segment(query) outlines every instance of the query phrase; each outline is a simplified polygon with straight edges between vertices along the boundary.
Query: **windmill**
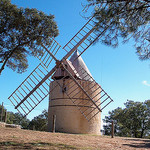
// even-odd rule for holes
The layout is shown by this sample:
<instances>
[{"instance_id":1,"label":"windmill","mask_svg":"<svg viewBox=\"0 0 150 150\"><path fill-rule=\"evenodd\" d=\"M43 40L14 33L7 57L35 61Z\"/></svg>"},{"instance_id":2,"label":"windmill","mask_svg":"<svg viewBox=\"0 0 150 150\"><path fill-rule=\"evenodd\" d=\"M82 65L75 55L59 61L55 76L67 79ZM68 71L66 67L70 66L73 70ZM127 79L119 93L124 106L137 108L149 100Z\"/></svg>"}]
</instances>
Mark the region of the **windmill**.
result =
<instances>
[{"instance_id":1,"label":"windmill","mask_svg":"<svg viewBox=\"0 0 150 150\"><path fill-rule=\"evenodd\" d=\"M54 114L58 115L56 123L56 130L61 132L80 133L98 133L100 130L100 112L109 104L113 101L111 98L99 84L95 81L90 73L83 63L81 55L87 50L89 46L93 44L97 39L101 37L109 26L108 24L104 30L97 32L97 24L93 16L62 49L63 49L67 52L65 56L60 60L56 59L56 55L62 47L59 44L55 39L51 38L51 43L49 47L42 45L43 55L37 55L37 57L41 62L21 84L10 96L8 99L11 101L14 106L23 116L27 116L35 107L49 95L50 99L49 106L49 130L51 130L52 115ZM82 63L78 63L78 67L74 64L78 61L82 62ZM54 103L54 99L56 100Z\"/></svg>"}]
</instances>

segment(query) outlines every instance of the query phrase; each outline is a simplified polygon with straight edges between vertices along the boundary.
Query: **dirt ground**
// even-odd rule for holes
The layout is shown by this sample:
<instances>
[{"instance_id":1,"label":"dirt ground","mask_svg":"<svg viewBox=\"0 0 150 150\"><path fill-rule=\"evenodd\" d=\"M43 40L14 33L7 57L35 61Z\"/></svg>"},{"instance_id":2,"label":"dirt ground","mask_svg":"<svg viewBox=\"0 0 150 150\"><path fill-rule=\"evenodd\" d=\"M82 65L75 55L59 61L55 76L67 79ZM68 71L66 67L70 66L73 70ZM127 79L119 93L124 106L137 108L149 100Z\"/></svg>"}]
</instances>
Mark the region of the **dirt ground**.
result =
<instances>
[{"instance_id":1,"label":"dirt ground","mask_svg":"<svg viewBox=\"0 0 150 150\"><path fill-rule=\"evenodd\" d=\"M6 128L0 127L0 150L9 149L21 150L22 149L43 149L57 150L61 149L66 150L87 150L138 150L150 150L150 140L148 139L129 138L121 137L116 137L112 138L107 136L93 135L88 135L82 134L84 135L75 134L55 133L43 132L27 130L18 129Z\"/></svg>"}]
</instances>

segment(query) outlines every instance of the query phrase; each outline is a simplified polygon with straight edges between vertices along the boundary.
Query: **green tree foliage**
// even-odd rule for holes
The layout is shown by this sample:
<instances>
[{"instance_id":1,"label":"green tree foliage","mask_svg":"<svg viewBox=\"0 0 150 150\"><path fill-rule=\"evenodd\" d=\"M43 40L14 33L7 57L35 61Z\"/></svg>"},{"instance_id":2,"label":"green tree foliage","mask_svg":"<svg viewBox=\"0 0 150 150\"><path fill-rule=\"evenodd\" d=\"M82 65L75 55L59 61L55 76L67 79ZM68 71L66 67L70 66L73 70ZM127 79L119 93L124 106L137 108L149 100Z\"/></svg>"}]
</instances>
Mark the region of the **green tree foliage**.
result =
<instances>
[{"instance_id":1,"label":"green tree foliage","mask_svg":"<svg viewBox=\"0 0 150 150\"><path fill-rule=\"evenodd\" d=\"M22 125L20 126L24 129L28 129L28 125L30 121L28 120L30 119L24 118L23 117L21 114L17 113L9 112L8 110L7 114L7 118L6 123L11 124ZM4 121L5 115L6 110L4 106L3 107L3 116L2 121ZM0 105L0 114L1 116L2 109L2 105Z\"/></svg>"},{"instance_id":2,"label":"green tree foliage","mask_svg":"<svg viewBox=\"0 0 150 150\"><path fill-rule=\"evenodd\" d=\"M37 115L39 116L33 117L35 118L31 120L29 124L29 129L33 130L46 131L47 131L48 119L48 113L45 109L42 113L43 114Z\"/></svg>"},{"instance_id":3,"label":"green tree foliage","mask_svg":"<svg viewBox=\"0 0 150 150\"><path fill-rule=\"evenodd\" d=\"M51 44L51 39L52 37L56 37L58 35L58 31L56 22L54 20L54 15L47 15L42 12L35 9L25 8L19 8L18 9L16 5L11 4L10 0L0 0L0 65L1 63L0 73L1 73L6 65L8 67L19 73L26 71L28 64L27 56L30 55L34 56L38 54L38 55L42 55L41 46L41 44L45 44L43 45L48 46Z\"/></svg>"},{"instance_id":4,"label":"green tree foliage","mask_svg":"<svg viewBox=\"0 0 150 150\"><path fill-rule=\"evenodd\" d=\"M110 46L117 47L119 43L119 39L123 38L123 42L127 42L130 38L135 40L135 45L137 52L138 55L141 60L150 59L150 1L148 0L133 0L135 1L129 0L87 0L88 2L84 10L88 11L89 6L90 8L94 6L94 12L97 24L97 31L98 33L104 30L106 30L106 32L101 36L99 40L103 43Z\"/></svg>"},{"instance_id":5,"label":"green tree foliage","mask_svg":"<svg viewBox=\"0 0 150 150\"><path fill-rule=\"evenodd\" d=\"M7 114L7 118L6 123L11 124L22 125L20 126L24 129L28 129L42 131L47 131L48 119L48 112L45 110L43 110L41 114L33 118L31 121L25 117L25 118L19 113L15 113L8 111ZM5 114L6 110L4 106L3 107L3 116L2 120L4 123L5 118ZM0 105L0 116L1 118L2 106L2 105Z\"/></svg>"},{"instance_id":6,"label":"green tree foliage","mask_svg":"<svg viewBox=\"0 0 150 150\"><path fill-rule=\"evenodd\" d=\"M7 115L7 122L8 124L12 124L21 125L22 128L24 129L28 129L28 127L30 120L25 117L25 118L19 113L8 112Z\"/></svg>"},{"instance_id":7,"label":"green tree foliage","mask_svg":"<svg viewBox=\"0 0 150 150\"><path fill-rule=\"evenodd\" d=\"M110 112L108 117L107 115L103 121L107 124L104 125L104 131L106 135L109 135L111 130L111 122L114 121L115 127L114 125L115 131L115 135L119 136L136 137L136 138L139 137L139 138L146 137L150 136L150 100L148 100L144 102L140 102L128 101L125 103L125 107L124 109L120 108L118 108Z\"/></svg>"},{"instance_id":8,"label":"green tree foliage","mask_svg":"<svg viewBox=\"0 0 150 150\"><path fill-rule=\"evenodd\" d=\"M4 106L0 105L0 119L2 119L3 122L5 118L5 116L6 108L5 110ZM2 111L3 111L3 112L2 113ZM3 118L1 118L1 117L2 117ZM0 121L1 121L1 120L0 120Z\"/></svg>"}]
</instances>

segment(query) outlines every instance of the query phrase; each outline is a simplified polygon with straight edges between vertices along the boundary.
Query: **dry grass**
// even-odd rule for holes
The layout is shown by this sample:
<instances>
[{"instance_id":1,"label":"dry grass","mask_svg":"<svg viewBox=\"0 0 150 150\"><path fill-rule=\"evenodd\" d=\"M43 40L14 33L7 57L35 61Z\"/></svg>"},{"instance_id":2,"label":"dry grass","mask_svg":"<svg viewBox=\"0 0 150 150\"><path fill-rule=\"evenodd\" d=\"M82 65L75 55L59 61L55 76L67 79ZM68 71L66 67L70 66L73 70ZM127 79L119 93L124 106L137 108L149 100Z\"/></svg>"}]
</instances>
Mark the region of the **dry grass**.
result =
<instances>
[{"instance_id":1,"label":"dry grass","mask_svg":"<svg viewBox=\"0 0 150 150\"><path fill-rule=\"evenodd\" d=\"M106 136L88 135L67 134L61 133L54 133L44 132L25 130L6 128L0 127L0 149L13 149L17 150L26 149L44 149L57 150L61 149L66 150L74 150L79 149L84 150L88 149L89 150L146 150L150 149L150 140L146 139L125 138L118 137L112 138Z\"/></svg>"}]
</instances>

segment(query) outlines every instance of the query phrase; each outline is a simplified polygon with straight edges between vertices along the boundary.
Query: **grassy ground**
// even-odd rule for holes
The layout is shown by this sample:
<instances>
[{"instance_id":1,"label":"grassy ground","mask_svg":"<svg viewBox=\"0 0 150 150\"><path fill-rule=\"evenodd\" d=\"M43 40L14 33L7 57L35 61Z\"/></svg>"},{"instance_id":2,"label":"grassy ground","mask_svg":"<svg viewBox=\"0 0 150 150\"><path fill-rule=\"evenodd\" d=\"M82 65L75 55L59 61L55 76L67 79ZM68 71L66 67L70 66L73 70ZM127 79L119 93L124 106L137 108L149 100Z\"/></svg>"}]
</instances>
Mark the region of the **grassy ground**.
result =
<instances>
[{"instance_id":1,"label":"grassy ground","mask_svg":"<svg viewBox=\"0 0 150 150\"><path fill-rule=\"evenodd\" d=\"M150 150L150 140L146 139L125 138L117 137L113 138L105 136L91 135L82 135L74 134L54 133L26 130L7 128L0 127L0 150L8 149L13 150L13 149L17 150L28 149L36 149L36 150L40 149L45 150L43 149L56 150L85 150Z\"/></svg>"}]
</instances>

